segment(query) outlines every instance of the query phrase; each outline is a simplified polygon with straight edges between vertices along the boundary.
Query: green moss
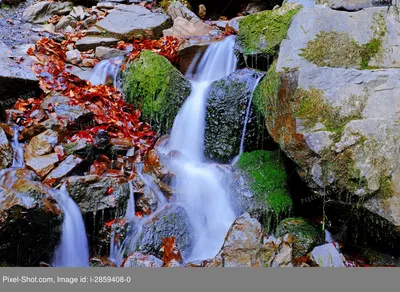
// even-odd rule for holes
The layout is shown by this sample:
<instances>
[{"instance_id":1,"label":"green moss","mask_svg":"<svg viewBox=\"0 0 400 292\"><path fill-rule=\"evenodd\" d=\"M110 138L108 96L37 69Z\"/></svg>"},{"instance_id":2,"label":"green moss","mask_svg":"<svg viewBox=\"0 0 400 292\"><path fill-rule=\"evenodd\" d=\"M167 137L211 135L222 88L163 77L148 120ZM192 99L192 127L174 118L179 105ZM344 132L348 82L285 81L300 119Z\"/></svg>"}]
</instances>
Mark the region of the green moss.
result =
<instances>
[{"instance_id":1,"label":"green moss","mask_svg":"<svg viewBox=\"0 0 400 292\"><path fill-rule=\"evenodd\" d=\"M264 117L267 117L273 113L278 113L273 109L277 109L278 98L278 94L282 84L280 74L276 72L276 59L270 67L266 75L260 82L256 88L253 94L253 102L259 112L263 114Z\"/></svg>"},{"instance_id":2,"label":"green moss","mask_svg":"<svg viewBox=\"0 0 400 292\"><path fill-rule=\"evenodd\" d=\"M286 234L291 234L294 238L294 247L293 245L295 259L303 256L315 246L321 242L321 233L314 227L302 218L287 218L280 222L277 228L276 232L276 236L282 236Z\"/></svg>"},{"instance_id":3,"label":"green moss","mask_svg":"<svg viewBox=\"0 0 400 292\"><path fill-rule=\"evenodd\" d=\"M191 88L190 84L178 70L165 58L149 51L144 51L139 58L134 61L128 66L123 75L124 76L123 89L126 101L133 104L137 108L141 110L143 118L150 123L162 134L166 133L172 126L174 119L187 96L189 96Z\"/></svg>"},{"instance_id":4,"label":"green moss","mask_svg":"<svg viewBox=\"0 0 400 292\"><path fill-rule=\"evenodd\" d=\"M393 178L389 177L382 176L380 180L380 189L379 187L378 195L379 197L384 199L388 199L392 197L394 193L393 190L392 179Z\"/></svg>"},{"instance_id":5,"label":"green moss","mask_svg":"<svg viewBox=\"0 0 400 292\"><path fill-rule=\"evenodd\" d=\"M285 38L293 16L300 10L301 6L294 3L286 3L281 8L274 10L268 10L248 16L241 20L240 21L239 31L237 39L243 49L244 54L263 53L269 55L274 55L277 51L281 42Z\"/></svg>"},{"instance_id":6,"label":"green moss","mask_svg":"<svg viewBox=\"0 0 400 292\"><path fill-rule=\"evenodd\" d=\"M386 21L382 13L375 13L373 17L373 24L371 28L373 35L372 39L367 43L361 45L357 43L355 39L351 38L349 34L343 32L331 31L328 32L322 31L316 35L316 38L308 42L306 48L303 49L300 56L319 66L368 69L374 68L368 64L374 59L383 57L383 41L388 31Z\"/></svg>"},{"instance_id":7,"label":"green moss","mask_svg":"<svg viewBox=\"0 0 400 292\"><path fill-rule=\"evenodd\" d=\"M266 200L270 208L274 211L277 218L281 218L291 213L293 203L290 196L285 186L287 179L287 175L280 159L278 150L271 152L259 150L257 151L242 154L237 164L239 168L246 171L250 176L252 180L251 186L257 197L262 200Z\"/></svg>"}]
</instances>

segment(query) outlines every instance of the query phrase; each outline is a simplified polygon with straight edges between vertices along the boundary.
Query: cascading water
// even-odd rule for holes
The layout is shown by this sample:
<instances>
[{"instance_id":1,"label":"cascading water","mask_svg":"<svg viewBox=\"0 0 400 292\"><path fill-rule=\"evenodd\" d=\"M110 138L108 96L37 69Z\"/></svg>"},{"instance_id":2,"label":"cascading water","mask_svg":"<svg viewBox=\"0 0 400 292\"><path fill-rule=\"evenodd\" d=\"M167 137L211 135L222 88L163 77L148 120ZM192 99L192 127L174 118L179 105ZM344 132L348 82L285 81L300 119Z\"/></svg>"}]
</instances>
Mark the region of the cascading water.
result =
<instances>
[{"instance_id":1,"label":"cascading water","mask_svg":"<svg viewBox=\"0 0 400 292\"><path fill-rule=\"evenodd\" d=\"M18 142L19 133L21 130L21 128L17 126L13 126L14 136L11 144L14 151L13 161L12 166L12 168L23 168L24 166L24 151L21 143Z\"/></svg>"},{"instance_id":2,"label":"cascading water","mask_svg":"<svg viewBox=\"0 0 400 292\"><path fill-rule=\"evenodd\" d=\"M194 247L190 260L206 259L214 257L218 252L222 245L226 234L236 217L231 204L228 185L224 184L224 173L214 165L205 163L204 154L204 137L207 94L212 82L227 76L235 70L237 65L237 59L234 53L234 45L235 39L232 35L222 41L211 45L209 47L197 66L191 66L188 76L192 77L192 92L181 109L175 120L168 144L163 151L177 150L183 154L172 159L167 165L176 175L176 187L179 191L176 195L176 201L186 209L197 236L198 240Z\"/></svg>"},{"instance_id":3,"label":"cascading water","mask_svg":"<svg viewBox=\"0 0 400 292\"><path fill-rule=\"evenodd\" d=\"M84 222L82 216L80 209L69 195L66 188L65 183L59 190L53 189L52 192L53 196L62 208L64 215L64 220L62 226L62 235L61 240L55 252L53 260L53 266L60 267L85 267L89 266L89 260L88 245Z\"/></svg>"},{"instance_id":4,"label":"cascading water","mask_svg":"<svg viewBox=\"0 0 400 292\"><path fill-rule=\"evenodd\" d=\"M98 63L94 68L91 76L90 81L93 85L108 84L112 83L113 86L118 87L117 76L123 60L123 59L122 55L121 57L117 57L106 60L103 60Z\"/></svg>"}]
</instances>

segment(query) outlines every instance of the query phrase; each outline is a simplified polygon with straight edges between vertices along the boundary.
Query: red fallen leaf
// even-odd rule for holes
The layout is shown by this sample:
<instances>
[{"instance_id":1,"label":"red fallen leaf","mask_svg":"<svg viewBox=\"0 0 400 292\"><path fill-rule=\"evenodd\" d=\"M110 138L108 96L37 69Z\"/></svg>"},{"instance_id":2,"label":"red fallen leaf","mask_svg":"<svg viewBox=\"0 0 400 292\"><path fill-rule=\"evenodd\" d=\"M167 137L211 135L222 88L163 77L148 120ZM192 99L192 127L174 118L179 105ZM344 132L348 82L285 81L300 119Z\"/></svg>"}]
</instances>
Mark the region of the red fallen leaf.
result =
<instances>
[{"instance_id":1,"label":"red fallen leaf","mask_svg":"<svg viewBox=\"0 0 400 292\"><path fill-rule=\"evenodd\" d=\"M64 148L62 145L58 145L56 146L55 146L54 150L58 157L60 161L65 157L65 153Z\"/></svg>"},{"instance_id":2,"label":"red fallen leaf","mask_svg":"<svg viewBox=\"0 0 400 292\"><path fill-rule=\"evenodd\" d=\"M166 238L162 238L162 248L163 252L162 261L166 264L170 263L173 259L179 262L182 262L182 257L180 252L176 245L175 240L175 236L174 236Z\"/></svg>"},{"instance_id":3,"label":"red fallen leaf","mask_svg":"<svg viewBox=\"0 0 400 292\"><path fill-rule=\"evenodd\" d=\"M13 20L9 19L6 21L11 24L14 24Z\"/></svg>"},{"instance_id":4,"label":"red fallen leaf","mask_svg":"<svg viewBox=\"0 0 400 292\"><path fill-rule=\"evenodd\" d=\"M115 220L111 220L111 221L105 223L106 228L107 227L111 227L112 225L113 223L114 225Z\"/></svg>"},{"instance_id":5,"label":"red fallen leaf","mask_svg":"<svg viewBox=\"0 0 400 292\"><path fill-rule=\"evenodd\" d=\"M108 188L107 193L109 195L111 195L114 191L113 187L112 186Z\"/></svg>"},{"instance_id":6,"label":"red fallen leaf","mask_svg":"<svg viewBox=\"0 0 400 292\"><path fill-rule=\"evenodd\" d=\"M104 174L108 167L108 165L106 163L97 161L93 161L95 162L90 166L89 173L92 175L100 175Z\"/></svg>"},{"instance_id":7,"label":"red fallen leaf","mask_svg":"<svg viewBox=\"0 0 400 292\"><path fill-rule=\"evenodd\" d=\"M143 217L143 213L139 211L136 211L135 214L137 217L142 218Z\"/></svg>"}]
</instances>

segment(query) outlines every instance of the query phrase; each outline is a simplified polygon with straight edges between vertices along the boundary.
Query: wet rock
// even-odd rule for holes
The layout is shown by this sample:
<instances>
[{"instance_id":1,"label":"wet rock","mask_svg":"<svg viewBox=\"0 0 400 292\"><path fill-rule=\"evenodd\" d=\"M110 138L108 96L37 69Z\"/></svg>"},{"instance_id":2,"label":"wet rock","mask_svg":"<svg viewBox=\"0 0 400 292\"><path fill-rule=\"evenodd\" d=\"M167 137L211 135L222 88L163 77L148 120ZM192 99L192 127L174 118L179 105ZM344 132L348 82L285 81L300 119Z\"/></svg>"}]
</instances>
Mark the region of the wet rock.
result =
<instances>
[{"instance_id":1,"label":"wet rock","mask_svg":"<svg viewBox=\"0 0 400 292\"><path fill-rule=\"evenodd\" d=\"M183 4L179 1L174 1L174 2L170 4L167 10L168 15L170 16L173 21L179 17L183 18L189 21L193 19L199 19L199 17Z\"/></svg>"},{"instance_id":2,"label":"wet rock","mask_svg":"<svg viewBox=\"0 0 400 292\"><path fill-rule=\"evenodd\" d=\"M60 237L62 220L61 211L54 200L41 185L39 179L34 172L24 169L16 169L0 173L0 246L5 247L0 249L0 257L3 265L14 266L38 266L41 261L50 262L52 254Z\"/></svg>"},{"instance_id":3,"label":"wet rock","mask_svg":"<svg viewBox=\"0 0 400 292\"><path fill-rule=\"evenodd\" d=\"M318 266L323 267L345 267L344 261L345 261L344 257L343 257L332 243L329 243L324 245L318 246L313 249L311 253L311 258Z\"/></svg>"},{"instance_id":4,"label":"wet rock","mask_svg":"<svg viewBox=\"0 0 400 292\"><path fill-rule=\"evenodd\" d=\"M47 177L45 179L43 183L47 185L53 186L63 178L73 171L83 160L79 157L73 155L69 155L66 159L61 162L55 169L51 171Z\"/></svg>"},{"instance_id":5,"label":"wet rock","mask_svg":"<svg viewBox=\"0 0 400 292\"><path fill-rule=\"evenodd\" d=\"M161 267L163 266L163 262L159 259L152 255L145 255L138 252L135 252L129 256L124 262L122 266L122 267L129 268L138 267L145 268L143 267L150 268Z\"/></svg>"},{"instance_id":6,"label":"wet rock","mask_svg":"<svg viewBox=\"0 0 400 292\"><path fill-rule=\"evenodd\" d=\"M5 131L1 128L0 129L0 170L8 167L12 164L13 160L13 150L7 138Z\"/></svg>"},{"instance_id":7,"label":"wet rock","mask_svg":"<svg viewBox=\"0 0 400 292\"><path fill-rule=\"evenodd\" d=\"M257 13L262 11L266 9L266 3L265 3L261 1L251 1L247 6L245 12L244 10L243 14L246 15Z\"/></svg>"},{"instance_id":8,"label":"wet rock","mask_svg":"<svg viewBox=\"0 0 400 292\"><path fill-rule=\"evenodd\" d=\"M291 235L288 234L280 238L268 237L261 248L259 256L260 261L260 265L264 267L293 267L293 262L292 264L293 259L292 255L293 255L292 239Z\"/></svg>"},{"instance_id":9,"label":"wet rock","mask_svg":"<svg viewBox=\"0 0 400 292\"><path fill-rule=\"evenodd\" d=\"M65 124L68 123L72 123L77 121L80 119L84 119L85 116L89 115L89 111L86 110L83 106L77 105L71 105L68 97L54 93L47 96L43 101L41 105L41 109L47 111L50 109L55 113L56 113L57 119ZM50 118L52 118L51 114L48 114Z\"/></svg>"},{"instance_id":10,"label":"wet rock","mask_svg":"<svg viewBox=\"0 0 400 292\"><path fill-rule=\"evenodd\" d=\"M178 205L168 205L153 218L143 226L137 242L134 244L134 250L147 254L152 254L161 258L162 254L160 250L162 246L162 238L165 238L174 236L176 239L176 245L184 258L189 256L194 246L195 239L195 235L189 219L184 208Z\"/></svg>"},{"instance_id":11,"label":"wet rock","mask_svg":"<svg viewBox=\"0 0 400 292\"><path fill-rule=\"evenodd\" d=\"M112 36L127 41L139 38L157 38L162 36L162 30L170 27L170 19L168 15L161 13L154 13L147 9L139 6L121 5L117 5L114 9L110 10L107 16L96 24L96 26L108 32Z\"/></svg>"},{"instance_id":12,"label":"wet rock","mask_svg":"<svg viewBox=\"0 0 400 292\"><path fill-rule=\"evenodd\" d=\"M311 249L322 241L320 233L312 226L302 218L287 218L281 222L277 228L276 232L276 236L283 236L289 233L293 238L293 258L299 258L306 255Z\"/></svg>"},{"instance_id":13,"label":"wet rock","mask_svg":"<svg viewBox=\"0 0 400 292\"><path fill-rule=\"evenodd\" d=\"M119 41L115 38L105 37L95 37L87 36L80 39L76 42L76 48L80 51L87 51L92 49L96 49L96 47L103 46L108 46L110 47L116 45Z\"/></svg>"},{"instance_id":14,"label":"wet rock","mask_svg":"<svg viewBox=\"0 0 400 292\"><path fill-rule=\"evenodd\" d=\"M39 24L47 22L53 15L66 15L70 13L73 7L73 4L69 2L56 2L44 1L35 4L29 7L25 10L23 14L23 18L25 21Z\"/></svg>"},{"instance_id":15,"label":"wet rock","mask_svg":"<svg viewBox=\"0 0 400 292\"><path fill-rule=\"evenodd\" d=\"M281 157L279 151L254 151L249 153L243 153L235 164L233 174L233 179L230 187L234 196L232 200L238 213L249 212L252 217L260 221L267 232L273 232L280 221L288 217L291 213L293 209L293 203L290 195L286 187L287 176L283 162Z\"/></svg>"},{"instance_id":16,"label":"wet rock","mask_svg":"<svg viewBox=\"0 0 400 292\"><path fill-rule=\"evenodd\" d=\"M205 36L209 34L212 28L204 23L203 21L194 18L190 20L190 21L186 19L181 17L177 17L174 21L173 27L168 29L163 30L163 36L187 37L190 36Z\"/></svg>"},{"instance_id":17,"label":"wet rock","mask_svg":"<svg viewBox=\"0 0 400 292\"><path fill-rule=\"evenodd\" d=\"M142 108L142 117L146 120L152 122L153 129L163 134L167 133L171 127L176 116L185 99L189 96L191 89L191 84L167 59L152 52L148 51L143 51L139 58L135 60L127 67L123 73L123 85L124 97L127 102L131 103L137 108Z\"/></svg>"},{"instance_id":18,"label":"wet rock","mask_svg":"<svg viewBox=\"0 0 400 292\"><path fill-rule=\"evenodd\" d=\"M221 262L223 267L247 267L258 266L258 256L263 238L263 233L261 225L256 219L251 218L249 214L245 213L235 220L228 232L224 243L219 253L212 261L211 265L218 266Z\"/></svg>"},{"instance_id":19,"label":"wet rock","mask_svg":"<svg viewBox=\"0 0 400 292\"><path fill-rule=\"evenodd\" d=\"M104 60L112 58L126 55L126 53L125 51L113 48L103 47L101 46L96 48L95 55L99 60Z\"/></svg>"},{"instance_id":20,"label":"wet rock","mask_svg":"<svg viewBox=\"0 0 400 292\"><path fill-rule=\"evenodd\" d=\"M108 177L103 177L95 175L89 175L85 176L72 176L67 178L66 181L67 189L70 195L78 205L83 213L91 212L96 212L100 210L122 208L129 197L130 192L129 190L129 186L126 180L118 178Z\"/></svg>"},{"instance_id":21,"label":"wet rock","mask_svg":"<svg viewBox=\"0 0 400 292\"><path fill-rule=\"evenodd\" d=\"M84 20L85 16L85 11L83 6L74 6L72 10L69 15L76 19L81 21Z\"/></svg>"},{"instance_id":22,"label":"wet rock","mask_svg":"<svg viewBox=\"0 0 400 292\"><path fill-rule=\"evenodd\" d=\"M98 61L97 59L88 58L84 58L81 63L81 66L86 67L94 67Z\"/></svg>"},{"instance_id":23,"label":"wet rock","mask_svg":"<svg viewBox=\"0 0 400 292\"><path fill-rule=\"evenodd\" d=\"M28 160L34 157L42 156L43 155L48 154L53 151L54 146L58 143L58 133L52 130L47 130L36 136L34 136L26 146L25 152L24 155L25 159Z\"/></svg>"},{"instance_id":24,"label":"wet rock","mask_svg":"<svg viewBox=\"0 0 400 292\"><path fill-rule=\"evenodd\" d=\"M137 210L143 212L143 213L148 215L152 213L156 210L158 202L158 200L157 195L152 190L147 188L146 190L145 188L144 194L141 196L136 200L136 204Z\"/></svg>"},{"instance_id":25,"label":"wet rock","mask_svg":"<svg viewBox=\"0 0 400 292\"><path fill-rule=\"evenodd\" d=\"M263 76L259 72L248 69L243 69L237 71L226 77L220 80L213 82L208 93L205 138L205 153L206 157L214 161L225 163L230 162L233 158L239 154L241 140L250 99L252 98L253 91L258 81ZM246 135L245 142L246 150L253 150L257 141L258 128L256 115L254 107L251 105L246 127Z\"/></svg>"},{"instance_id":26,"label":"wet rock","mask_svg":"<svg viewBox=\"0 0 400 292\"><path fill-rule=\"evenodd\" d=\"M37 157L30 157L27 159L25 161L27 167L35 171L36 174L43 178L55 167L55 165L59 160L58 156L56 153L52 153L50 154L49 154Z\"/></svg>"}]
</instances>

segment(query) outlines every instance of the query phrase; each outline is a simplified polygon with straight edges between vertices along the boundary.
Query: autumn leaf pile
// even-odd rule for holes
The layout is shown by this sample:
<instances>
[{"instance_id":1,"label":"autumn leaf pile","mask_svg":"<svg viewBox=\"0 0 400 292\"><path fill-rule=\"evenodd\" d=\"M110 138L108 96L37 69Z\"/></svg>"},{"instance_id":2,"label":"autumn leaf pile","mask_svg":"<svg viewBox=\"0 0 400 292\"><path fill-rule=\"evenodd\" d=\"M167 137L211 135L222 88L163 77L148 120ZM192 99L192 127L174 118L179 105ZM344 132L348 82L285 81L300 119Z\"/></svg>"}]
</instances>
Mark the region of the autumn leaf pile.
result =
<instances>
[{"instance_id":1,"label":"autumn leaf pile","mask_svg":"<svg viewBox=\"0 0 400 292\"><path fill-rule=\"evenodd\" d=\"M54 118L61 122L69 130L65 143L70 143L84 138L87 143L94 143L96 134L102 131L106 131L110 138L130 140L135 150L140 150L140 157L144 157L148 150L152 148L157 139L157 133L152 131L149 125L140 119L141 115L140 111L129 104L125 103L120 92L114 87L107 85L93 85L88 81L82 80L77 76L70 73L68 69L70 65L66 63L66 54L69 46L74 45L84 35L76 32L69 34L65 34L66 38L63 42L59 43L47 38L43 38L36 43L35 47L28 50L29 55L34 57L38 60L33 66L33 70L39 80L39 85L43 92L42 96L38 98L31 98L27 100L18 100L10 114L14 122L27 128L31 127L50 118ZM173 37L169 37L158 40L140 40L130 43L121 42L116 46L120 49L131 49L126 62L129 62L138 57L143 50L150 50L167 58L174 64L177 60L179 40ZM55 94L67 97L69 106L78 106L90 114L90 123L77 127L68 127L77 123L57 113L57 104L49 104L45 110L41 105L45 98Z\"/></svg>"}]
</instances>

